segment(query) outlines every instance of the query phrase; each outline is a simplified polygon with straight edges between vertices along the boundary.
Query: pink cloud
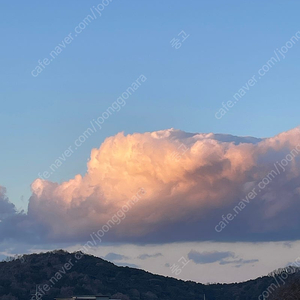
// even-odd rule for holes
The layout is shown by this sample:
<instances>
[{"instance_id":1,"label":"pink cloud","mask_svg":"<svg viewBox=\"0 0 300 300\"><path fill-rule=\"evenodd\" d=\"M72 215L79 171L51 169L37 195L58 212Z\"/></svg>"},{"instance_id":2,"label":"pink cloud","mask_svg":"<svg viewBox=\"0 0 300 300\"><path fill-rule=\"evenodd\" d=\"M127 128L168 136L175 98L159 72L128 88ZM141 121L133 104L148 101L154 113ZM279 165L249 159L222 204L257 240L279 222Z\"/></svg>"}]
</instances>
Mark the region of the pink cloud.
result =
<instances>
[{"instance_id":1,"label":"pink cloud","mask_svg":"<svg viewBox=\"0 0 300 300\"><path fill-rule=\"evenodd\" d=\"M72 239L86 235L103 226L142 188L147 192L130 209L122 220L122 225L114 226L107 235L114 240L130 238L142 239L148 236L159 236L173 231L172 240L192 239L209 239L210 233L214 233L214 225L223 213L238 203L247 194L247 187L256 184L274 168L274 163L283 159L296 147L300 148L300 129L296 128L271 138L257 139L250 137L237 137L228 135L200 134L192 134L172 129L155 132L138 133L126 136L122 133L106 139L99 149L93 149L87 167L87 172L84 176L76 175L72 180L59 184L38 179L33 182L28 212L28 217L47 229L48 239ZM295 155L282 173L271 180L273 180L245 211L241 217L232 224L228 234L238 237L237 231L243 228L245 238L253 239L253 234L273 234L275 229L286 230L297 223L291 211L298 211L300 206L295 200L299 198L299 157ZM284 224L283 220L290 214L291 219ZM196 227L199 234L191 233ZM217 239L221 235L215 235L210 238ZM179 234L174 234L175 227Z\"/></svg>"}]
</instances>

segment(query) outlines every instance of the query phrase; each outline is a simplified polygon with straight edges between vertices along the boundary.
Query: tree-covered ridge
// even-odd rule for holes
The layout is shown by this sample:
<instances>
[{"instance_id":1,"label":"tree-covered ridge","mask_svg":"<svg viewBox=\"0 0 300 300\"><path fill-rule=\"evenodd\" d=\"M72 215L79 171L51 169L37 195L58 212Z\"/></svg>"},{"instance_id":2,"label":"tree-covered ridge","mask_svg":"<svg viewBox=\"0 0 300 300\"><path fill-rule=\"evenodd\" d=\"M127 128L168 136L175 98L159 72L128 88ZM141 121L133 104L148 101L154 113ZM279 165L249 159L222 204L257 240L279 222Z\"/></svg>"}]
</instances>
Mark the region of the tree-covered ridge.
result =
<instances>
[{"instance_id":1,"label":"tree-covered ridge","mask_svg":"<svg viewBox=\"0 0 300 300\"><path fill-rule=\"evenodd\" d=\"M45 253L26 255L16 257L10 261L4 261L0 263L0 300L37 299L31 294L35 294L37 284L43 292L42 299L45 300L76 295L97 294L107 295L124 300L150 300L154 299L165 300L194 300L203 299L204 293L207 300L256 300L274 281L274 277L267 276L242 283L206 285L189 281L185 281L153 274L142 270L126 267L119 267L105 260L81 252L71 253L60 250ZM288 282L298 286L299 273L289 274ZM279 287L275 289L270 298L277 293L287 293ZM44 287L49 285L49 290L45 293Z\"/></svg>"}]
</instances>

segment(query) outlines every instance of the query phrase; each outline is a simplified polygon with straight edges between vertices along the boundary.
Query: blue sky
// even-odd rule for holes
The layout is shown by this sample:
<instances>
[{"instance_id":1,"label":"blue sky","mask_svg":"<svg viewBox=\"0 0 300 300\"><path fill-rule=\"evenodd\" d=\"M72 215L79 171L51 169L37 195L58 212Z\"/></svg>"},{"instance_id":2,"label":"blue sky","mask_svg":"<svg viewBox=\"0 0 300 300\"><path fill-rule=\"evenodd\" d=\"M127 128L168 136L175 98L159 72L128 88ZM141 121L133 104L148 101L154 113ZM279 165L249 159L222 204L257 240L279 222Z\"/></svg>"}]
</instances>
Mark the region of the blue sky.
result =
<instances>
[{"instance_id":1,"label":"blue sky","mask_svg":"<svg viewBox=\"0 0 300 300\"><path fill-rule=\"evenodd\" d=\"M300 43L293 46L286 55L285 59L278 63L220 120L214 117L222 102L232 99L232 95L271 57L275 49L282 46L299 30L299 13L300 3L296 1L249 2L241 1L112 1L97 19L87 26L37 78L30 75L40 59L45 58L88 14L97 1L77 2L66 0L61 2L21 1L2 2L0 6L2 43L0 59L1 63L1 98L0 123L2 142L0 161L0 183L7 188L10 199L19 207L26 208L32 182L37 178L37 174L45 169L89 126L89 122L103 112L142 73L147 77L147 82L129 98L125 107L106 121L101 132L94 135L51 177L51 181L64 181L79 173L84 174L91 149L100 146L104 139L121 131L128 133L160 130L172 127L189 132L210 132L263 137L271 136L298 126ZM190 35L179 49L172 48L169 42L183 30Z\"/></svg>"},{"instance_id":2,"label":"blue sky","mask_svg":"<svg viewBox=\"0 0 300 300\"><path fill-rule=\"evenodd\" d=\"M299 106L300 48L299 1L176 1L103 0L109 4L99 13L95 9L101 1L12 1L0 2L1 65L0 154L0 257L13 253L30 252L63 247L69 250L77 250L104 224L119 211L124 199L130 199L143 186L146 192L135 206L115 225L91 251L118 263L135 265L152 272L171 276L169 265L192 253L192 261L179 277L186 280L230 282L255 278L295 260L299 253L299 183L300 150ZM112 115L75 151L74 141L126 91L142 74L147 78L126 101L126 105ZM256 188L257 197L231 221L224 219L244 196L248 187ZM74 151L46 181L35 180L71 146ZM183 132L217 133L264 138L287 132L273 139L259 140L218 135L190 135ZM36 76L37 67L59 44L62 51ZM215 114L225 109L223 104L234 100L233 94L246 93L221 119ZM169 160L174 151L179 144L186 147L179 160ZM69 182L77 174L85 175L92 148L97 148L90 162L90 174ZM6 187L9 200L29 213L16 213L13 205L8 202L2 188ZM271 170L276 176L261 189L260 183ZM79 33L76 29L89 14L94 16ZM284 48L298 32L299 37L283 55ZM262 76L260 72L275 56L277 59ZM169 42L174 38L180 39L181 46L177 49ZM181 31L190 36L182 42ZM118 132L127 134L140 133L125 137ZM216 229L226 222L221 232ZM29 187L33 183L33 194Z\"/></svg>"}]
</instances>

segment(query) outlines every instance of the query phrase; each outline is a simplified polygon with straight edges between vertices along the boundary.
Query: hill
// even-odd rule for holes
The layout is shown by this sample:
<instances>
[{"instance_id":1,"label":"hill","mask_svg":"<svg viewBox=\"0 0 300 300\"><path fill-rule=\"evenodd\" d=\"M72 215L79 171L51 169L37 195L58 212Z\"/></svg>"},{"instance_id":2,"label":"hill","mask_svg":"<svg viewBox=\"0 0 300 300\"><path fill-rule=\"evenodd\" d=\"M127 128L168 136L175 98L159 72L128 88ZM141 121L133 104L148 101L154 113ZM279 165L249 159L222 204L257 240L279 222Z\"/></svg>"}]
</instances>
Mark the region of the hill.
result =
<instances>
[{"instance_id":1,"label":"hill","mask_svg":"<svg viewBox=\"0 0 300 300\"><path fill-rule=\"evenodd\" d=\"M44 300L52 300L57 297L92 294L100 294L113 296L125 300L153 300L157 299L164 300L194 300L203 299L204 293L207 300L257 300L262 293L268 291L268 299L277 299L275 295L286 295L290 284L295 291L299 290L299 274L298 270L289 275L286 279L284 284L274 287L274 277L267 276L241 283L206 285L189 281L185 281L153 274L142 270L126 267L120 267L100 258L80 252L70 253L60 250L44 253L27 255L8 261L0 262L0 300L19 300L38 299L31 295L35 293L36 285L39 285L38 294ZM279 276L286 271L281 271L275 276ZM270 286L273 288L271 292Z\"/></svg>"}]
</instances>

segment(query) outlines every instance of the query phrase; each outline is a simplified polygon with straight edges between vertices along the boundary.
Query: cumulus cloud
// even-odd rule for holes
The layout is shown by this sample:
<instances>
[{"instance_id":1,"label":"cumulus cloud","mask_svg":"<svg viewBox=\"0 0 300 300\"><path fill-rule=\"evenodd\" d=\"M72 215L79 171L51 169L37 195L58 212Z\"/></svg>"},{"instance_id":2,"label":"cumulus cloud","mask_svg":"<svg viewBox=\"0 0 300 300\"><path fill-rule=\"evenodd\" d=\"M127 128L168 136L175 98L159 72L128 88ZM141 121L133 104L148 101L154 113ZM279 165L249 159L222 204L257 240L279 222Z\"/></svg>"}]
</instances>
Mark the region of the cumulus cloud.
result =
<instances>
[{"instance_id":1,"label":"cumulus cloud","mask_svg":"<svg viewBox=\"0 0 300 300\"><path fill-rule=\"evenodd\" d=\"M14 204L12 203L6 195L6 188L0 185L0 251L6 250L12 251L16 248L20 249L23 253L27 252L27 248L31 245L38 244L45 241L44 236L46 229L42 223L38 223L23 211L18 211Z\"/></svg>"},{"instance_id":2,"label":"cumulus cloud","mask_svg":"<svg viewBox=\"0 0 300 300\"><path fill-rule=\"evenodd\" d=\"M30 236L31 231L26 239L26 234L25 232L28 227L26 221L27 216L22 212L24 211L18 212L14 204L10 201L6 195L6 189L0 185L0 241L3 241L5 239L11 239L20 240L25 239L29 240L32 239ZM33 233L36 233L35 229Z\"/></svg>"},{"instance_id":3,"label":"cumulus cloud","mask_svg":"<svg viewBox=\"0 0 300 300\"><path fill-rule=\"evenodd\" d=\"M13 203L12 204L6 196L6 190L4 187L0 186L0 220L1 222L6 218L15 214L16 213L16 209Z\"/></svg>"},{"instance_id":4,"label":"cumulus cloud","mask_svg":"<svg viewBox=\"0 0 300 300\"><path fill-rule=\"evenodd\" d=\"M300 188L300 128L296 128L271 138L261 139L218 134L194 134L172 129L154 132L138 133L126 136L122 133L106 139L99 149L93 149L87 167L87 173L83 176L77 175L72 179L60 184L39 179L34 181L26 219L27 229L39 231L41 238L54 241L63 241L86 240L91 233L101 229L117 212L124 211L118 215L119 221L110 226L102 240L106 241L165 242L195 240L245 240L249 241L295 239L299 238ZM275 168L276 161L278 171L263 188L239 215L220 232L216 232L215 227L220 221L222 215L232 211L245 195ZM128 208L124 208L129 200L134 198L137 200ZM146 190L145 194L136 196L141 189Z\"/></svg>"}]
</instances>

